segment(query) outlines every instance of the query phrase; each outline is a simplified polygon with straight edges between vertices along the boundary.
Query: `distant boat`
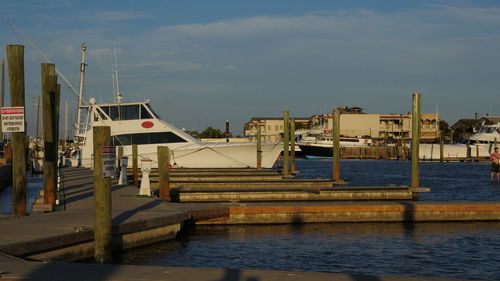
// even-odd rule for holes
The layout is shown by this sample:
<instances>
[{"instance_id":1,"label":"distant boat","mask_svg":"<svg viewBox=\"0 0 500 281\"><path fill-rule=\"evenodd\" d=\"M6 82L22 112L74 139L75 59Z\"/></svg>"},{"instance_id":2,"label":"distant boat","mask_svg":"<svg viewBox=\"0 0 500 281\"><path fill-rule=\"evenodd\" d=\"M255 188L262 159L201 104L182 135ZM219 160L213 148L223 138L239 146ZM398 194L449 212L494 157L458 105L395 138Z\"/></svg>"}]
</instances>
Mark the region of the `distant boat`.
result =
<instances>
[{"instance_id":1,"label":"distant boat","mask_svg":"<svg viewBox=\"0 0 500 281\"><path fill-rule=\"evenodd\" d=\"M500 140L500 123L496 123L498 124L486 125L481 126L477 133L469 137L464 143L458 144L443 144L443 158L454 158L487 157L492 153L496 141L497 143L497 147ZM440 159L440 144L419 144L419 158L422 160L436 160Z\"/></svg>"},{"instance_id":2,"label":"distant boat","mask_svg":"<svg viewBox=\"0 0 500 281\"><path fill-rule=\"evenodd\" d=\"M321 134L317 135L307 135L298 142L297 144L304 155L308 158L331 158L333 154L333 137L329 134ZM340 147L366 147L372 145L372 139L368 138L348 137L340 137Z\"/></svg>"}]
</instances>

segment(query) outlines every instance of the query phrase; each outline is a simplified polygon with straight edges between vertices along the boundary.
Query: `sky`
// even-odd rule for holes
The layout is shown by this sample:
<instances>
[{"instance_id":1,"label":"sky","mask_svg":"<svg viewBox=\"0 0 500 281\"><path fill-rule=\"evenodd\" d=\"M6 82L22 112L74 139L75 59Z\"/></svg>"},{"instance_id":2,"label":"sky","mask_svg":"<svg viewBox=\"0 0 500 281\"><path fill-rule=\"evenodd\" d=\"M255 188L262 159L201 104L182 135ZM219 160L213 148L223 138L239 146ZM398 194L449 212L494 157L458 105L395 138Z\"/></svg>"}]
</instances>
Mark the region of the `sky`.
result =
<instances>
[{"instance_id":1,"label":"sky","mask_svg":"<svg viewBox=\"0 0 500 281\"><path fill-rule=\"evenodd\" d=\"M329 113L338 106L358 106L373 114L404 113L411 111L411 93L422 93L422 113L438 112L443 120L453 125L459 118L500 114L500 1L484 0L425 1L378 0L335 1L331 0L223 1L163 0L121 1L31 0L0 0L0 44L4 50L0 54L0 59L6 59L4 45L25 44L26 108L33 108L33 96L41 91L40 63L45 62L7 22L12 22L51 60L76 89L79 85L79 65L81 61L81 43L87 44L85 96L104 102L113 101L113 53L116 48L120 91L126 101L150 100L154 109L162 118L180 128L201 131L209 126L224 129L226 120L230 120L232 134L241 134L244 124L252 117L279 117L288 109L292 117L308 117L315 114ZM67 87L62 86L62 102L70 100L72 115L76 110L76 97ZM33 132L33 110L28 110L29 132ZM7 87L5 104L9 105L9 92Z\"/></svg>"}]
</instances>

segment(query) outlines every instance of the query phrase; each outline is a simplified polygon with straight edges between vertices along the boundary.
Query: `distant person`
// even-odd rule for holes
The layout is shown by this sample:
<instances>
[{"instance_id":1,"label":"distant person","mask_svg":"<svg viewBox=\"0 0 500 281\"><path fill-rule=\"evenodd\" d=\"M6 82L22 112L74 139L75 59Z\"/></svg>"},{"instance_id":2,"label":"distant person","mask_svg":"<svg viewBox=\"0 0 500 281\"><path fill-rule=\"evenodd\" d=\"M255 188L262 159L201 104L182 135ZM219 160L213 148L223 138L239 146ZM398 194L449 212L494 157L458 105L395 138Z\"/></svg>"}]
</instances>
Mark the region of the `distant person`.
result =
<instances>
[{"instance_id":1,"label":"distant person","mask_svg":"<svg viewBox=\"0 0 500 281\"><path fill-rule=\"evenodd\" d=\"M500 180L500 154L498 151L498 147L496 147L495 146L494 151L491 155L490 160L492 161L491 172L491 180L493 181L495 173L496 175L497 180Z\"/></svg>"}]
</instances>

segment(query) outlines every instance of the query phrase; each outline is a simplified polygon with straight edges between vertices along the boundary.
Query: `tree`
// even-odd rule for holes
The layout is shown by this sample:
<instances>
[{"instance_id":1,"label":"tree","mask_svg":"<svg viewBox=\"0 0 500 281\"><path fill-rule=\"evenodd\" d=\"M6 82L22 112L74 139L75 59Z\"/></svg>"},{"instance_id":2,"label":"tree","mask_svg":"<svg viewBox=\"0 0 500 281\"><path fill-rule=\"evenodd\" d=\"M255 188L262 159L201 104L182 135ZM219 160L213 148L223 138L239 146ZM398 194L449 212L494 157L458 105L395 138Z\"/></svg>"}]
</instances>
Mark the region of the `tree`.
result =
<instances>
[{"instance_id":1,"label":"tree","mask_svg":"<svg viewBox=\"0 0 500 281\"><path fill-rule=\"evenodd\" d=\"M211 127L209 127L199 134L200 139L201 138L224 138L225 136L225 134L221 132L221 130Z\"/></svg>"}]
</instances>

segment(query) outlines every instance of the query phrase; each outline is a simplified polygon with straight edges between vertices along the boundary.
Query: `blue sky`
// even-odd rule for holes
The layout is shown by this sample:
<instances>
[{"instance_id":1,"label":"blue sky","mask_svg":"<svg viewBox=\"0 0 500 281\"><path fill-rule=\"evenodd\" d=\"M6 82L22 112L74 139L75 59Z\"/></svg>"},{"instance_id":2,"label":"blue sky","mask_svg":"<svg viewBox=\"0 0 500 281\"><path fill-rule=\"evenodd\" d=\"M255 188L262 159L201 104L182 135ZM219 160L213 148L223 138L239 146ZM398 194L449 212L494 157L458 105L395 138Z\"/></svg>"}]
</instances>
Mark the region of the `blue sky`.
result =
<instances>
[{"instance_id":1,"label":"blue sky","mask_svg":"<svg viewBox=\"0 0 500 281\"><path fill-rule=\"evenodd\" d=\"M40 58L5 22L11 20L54 62L59 70L77 87L81 56L80 45L84 42L88 45L86 96L109 102L113 97L112 77L113 49L117 49L121 93L128 102L150 98L154 108L166 120L181 128L201 130L209 126L223 129L225 120L230 120L233 133L240 134L243 124L254 116L281 116L284 110L290 110L292 116L306 117L315 114L328 112L341 105L364 107L367 113L405 113L411 110L411 92L423 93L423 112L438 112L450 124L463 117L472 118L474 113L500 116L500 1L492 1L216 1L100 1L42 0L36 1L0 0L1 20L0 45L26 44L25 58L27 106L33 108L32 96L40 90ZM74 95L63 86L63 98L75 103ZM0 58L6 58L3 50Z\"/></svg>"}]
</instances>

